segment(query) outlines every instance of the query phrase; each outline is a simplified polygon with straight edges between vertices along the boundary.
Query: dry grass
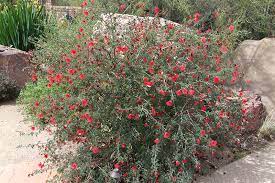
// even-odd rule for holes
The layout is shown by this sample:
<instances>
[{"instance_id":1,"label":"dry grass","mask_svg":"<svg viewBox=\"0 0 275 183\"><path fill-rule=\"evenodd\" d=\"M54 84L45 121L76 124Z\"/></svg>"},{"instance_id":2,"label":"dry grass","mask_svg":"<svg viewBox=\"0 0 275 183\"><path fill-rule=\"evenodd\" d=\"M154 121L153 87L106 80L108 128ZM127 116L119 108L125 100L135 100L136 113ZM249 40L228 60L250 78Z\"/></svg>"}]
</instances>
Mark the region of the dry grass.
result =
<instances>
[{"instance_id":1,"label":"dry grass","mask_svg":"<svg viewBox=\"0 0 275 183\"><path fill-rule=\"evenodd\" d=\"M274 140L275 134L275 114L274 116L275 109L271 110L267 116L264 122L263 123L262 127L260 128L259 135L262 137L266 138L270 140Z\"/></svg>"}]
</instances>

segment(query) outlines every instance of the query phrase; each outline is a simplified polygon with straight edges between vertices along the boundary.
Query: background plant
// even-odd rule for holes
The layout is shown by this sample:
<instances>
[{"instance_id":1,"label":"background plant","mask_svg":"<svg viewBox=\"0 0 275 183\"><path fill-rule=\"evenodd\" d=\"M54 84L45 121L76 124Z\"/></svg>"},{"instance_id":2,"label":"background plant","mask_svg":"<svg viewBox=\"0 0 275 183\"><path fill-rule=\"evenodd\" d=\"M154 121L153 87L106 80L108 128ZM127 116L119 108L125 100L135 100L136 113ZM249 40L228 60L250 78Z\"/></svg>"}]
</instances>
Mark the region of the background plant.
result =
<instances>
[{"instance_id":1,"label":"background plant","mask_svg":"<svg viewBox=\"0 0 275 183\"><path fill-rule=\"evenodd\" d=\"M274 36L275 32L274 22L275 8L275 2L272 0L224 0L220 1L212 0L199 0L195 1L189 0L170 0L172 1L165 0L157 1L159 5L163 8L165 12L164 16L172 20L182 22L187 17L196 13L201 13L201 25L203 25L207 28L215 29L223 27L230 21L235 25L236 29L243 32L239 37L239 41L246 39L261 39L265 37L270 37ZM214 17L219 14L218 19Z\"/></svg>"},{"instance_id":2,"label":"background plant","mask_svg":"<svg viewBox=\"0 0 275 183\"><path fill-rule=\"evenodd\" d=\"M47 21L47 16L45 10L43 6L37 6L37 4L23 0L21 1L18 1L16 5L7 4L4 8L0 13L0 29L5 31L0 31L0 44L8 46L12 46L19 49L27 51L34 48L34 43L43 33L44 28Z\"/></svg>"},{"instance_id":3,"label":"background plant","mask_svg":"<svg viewBox=\"0 0 275 183\"><path fill-rule=\"evenodd\" d=\"M199 13L200 18L200 22L197 23L197 27L204 31L211 29L215 31L219 31L222 29L227 29L228 22L235 26L235 30L236 38L231 40L232 44L236 45L240 42L246 39L261 39L265 37L271 37L275 35L274 18L275 20L275 2L272 0L225 0L218 1L214 0L156 0L119 0L121 1L111 0L107 1L104 0L100 1L95 1L101 9L110 12L119 12L129 14L134 14L140 16L145 16L148 14L152 14L152 10L156 5L161 9L160 16L176 22L185 22L189 19L193 19L195 13ZM125 4L125 8L121 9Z\"/></svg>"},{"instance_id":4,"label":"background plant","mask_svg":"<svg viewBox=\"0 0 275 183\"><path fill-rule=\"evenodd\" d=\"M80 6L80 2L82 1L78 0L53 0L52 3L53 5L58 6Z\"/></svg>"}]
</instances>

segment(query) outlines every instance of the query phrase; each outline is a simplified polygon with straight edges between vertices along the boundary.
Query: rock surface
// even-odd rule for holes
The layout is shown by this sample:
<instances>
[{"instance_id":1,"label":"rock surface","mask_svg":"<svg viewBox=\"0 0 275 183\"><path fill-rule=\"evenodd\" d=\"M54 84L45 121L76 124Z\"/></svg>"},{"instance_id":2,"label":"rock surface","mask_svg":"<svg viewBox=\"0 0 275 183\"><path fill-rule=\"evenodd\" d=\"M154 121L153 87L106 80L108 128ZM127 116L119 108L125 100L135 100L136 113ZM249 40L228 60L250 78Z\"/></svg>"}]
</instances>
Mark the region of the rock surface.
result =
<instances>
[{"instance_id":1,"label":"rock surface","mask_svg":"<svg viewBox=\"0 0 275 183\"><path fill-rule=\"evenodd\" d=\"M133 29L133 26L139 25L140 26L141 25L148 28L148 27L153 26L160 28L161 27L167 26L168 24L172 24L175 26L180 26L180 24L171 21L163 18L149 17L141 17L133 15L125 14L120 14L114 13L116 14L109 13L111 14L101 14L100 18L102 19L95 25L95 33L102 34L108 34L114 25L118 37L119 36L126 34L131 29ZM188 30L187 28L186 31Z\"/></svg>"},{"instance_id":2,"label":"rock surface","mask_svg":"<svg viewBox=\"0 0 275 183\"><path fill-rule=\"evenodd\" d=\"M243 102L243 109L245 109L244 116L246 120L244 123L243 121L242 130L243 137L246 137L250 135L257 134L257 133L262 126L263 124L263 122L266 117L266 111L264 105L262 101L261 96L251 93L250 92L250 96L246 96L246 95L242 97L242 101L246 101L247 99L247 102Z\"/></svg>"},{"instance_id":3,"label":"rock surface","mask_svg":"<svg viewBox=\"0 0 275 183\"><path fill-rule=\"evenodd\" d=\"M243 79L248 80L248 87L255 93L260 95L268 114L274 116L272 120L275 120L274 110L275 108L275 38L267 38L260 40L247 40L241 43L237 49L236 60L240 67L240 71L243 75Z\"/></svg>"},{"instance_id":4,"label":"rock surface","mask_svg":"<svg viewBox=\"0 0 275 183\"><path fill-rule=\"evenodd\" d=\"M30 55L23 51L16 49L7 47L0 45L0 72L7 76L11 79L15 81L17 86L21 88L22 87L23 87L30 77L30 72L31 68L29 62L28 63L29 57Z\"/></svg>"}]
</instances>

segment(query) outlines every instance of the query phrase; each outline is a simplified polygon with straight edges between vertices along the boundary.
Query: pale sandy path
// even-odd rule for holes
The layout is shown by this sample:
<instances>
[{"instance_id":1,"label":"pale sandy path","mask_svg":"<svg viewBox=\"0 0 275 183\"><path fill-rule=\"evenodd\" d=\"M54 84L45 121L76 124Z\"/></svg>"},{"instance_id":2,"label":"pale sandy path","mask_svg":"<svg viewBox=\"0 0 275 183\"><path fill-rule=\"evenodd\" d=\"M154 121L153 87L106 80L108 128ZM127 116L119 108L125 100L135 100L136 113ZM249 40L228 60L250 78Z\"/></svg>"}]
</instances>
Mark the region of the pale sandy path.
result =
<instances>
[{"instance_id":1,"label":"pale sandy path","mask_svg":"<svg viewBox=\"0 0 275 183\"><path fill-rule=\"evenodd\" d=\"M18 145L27 145L34 142L38 140L36 137L28 136L20 136L19 131L30 132L30 127L23 123L23 117L19 110L19 107L15 105L15 102L10 102L8 103L0 103L0 183L42 183L46 182L47 175L45 174L37 176L29 177L28 178L28 174L38 167L37 165L41 160L42 158L36 150L29 148L17 148ZM43 139L43 137L39 137L40 140Z\"/></svg>"},{"instance_id":2,"label":"pale sandy path","mask_svg":"<svg viewBox=\"0 0 275 183\"><path fill-rule=\"evenodd\" d=\"M196 183L275 183L275 143L273 142L267 147L257 152L251 154L243 158L225 166L219 169L211 175L206 177L200 177Z\"/></svg>"}]
</instances>

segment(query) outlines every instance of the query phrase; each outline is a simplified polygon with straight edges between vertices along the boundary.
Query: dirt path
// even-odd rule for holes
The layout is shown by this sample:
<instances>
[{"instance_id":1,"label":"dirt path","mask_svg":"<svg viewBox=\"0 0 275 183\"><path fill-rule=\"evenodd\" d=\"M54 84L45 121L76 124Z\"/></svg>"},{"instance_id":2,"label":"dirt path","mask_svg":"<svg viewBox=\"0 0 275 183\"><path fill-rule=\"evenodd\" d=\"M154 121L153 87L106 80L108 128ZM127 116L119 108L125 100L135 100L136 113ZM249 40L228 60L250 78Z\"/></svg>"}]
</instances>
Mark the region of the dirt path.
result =
<instances>
[{"instance_id":1,"label":"dirt path","mask_svg":"<svg viewBox=\"0 0 275 183\"><path fill-rule=\"evenodd\" d=\"M30 132L30 127L23 123L23 117L18 108L15 104L15 102L8 102L10 103L0 104L0 183L44 183L46 179L47 175L45 174L37 176L28 177L29 172L30 173L38 167L38 163L40 162L42 158L39 154L37 150L30 148L16 148L20 145L27 145L31 143L36 142L38 138L30 136L20 136L19 131ZM39 137L40 140L43 137Z\"/></svg>"},{"instance_id":2,"label":"dirt path","mask_svg":"<svg viewBox=\"0 0 275 183\"><path fill-rule=\"evenodd\" d=\"M219 169L211 175L206 177L202 177L195 183L275 183L275 144L273 141L270 146L257 152L251 154L243 158L225 166L225 167Z\"/></svg>"}]
</instances>

